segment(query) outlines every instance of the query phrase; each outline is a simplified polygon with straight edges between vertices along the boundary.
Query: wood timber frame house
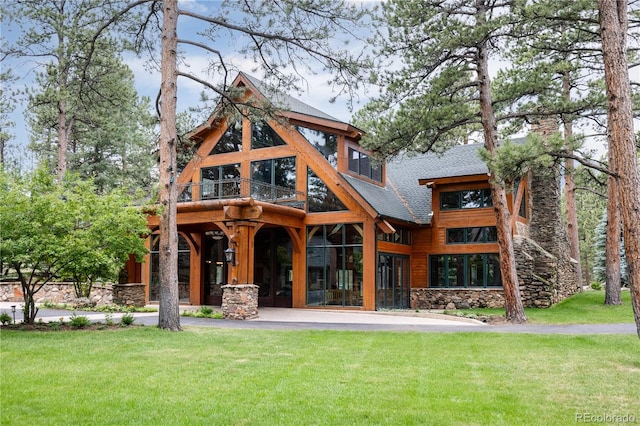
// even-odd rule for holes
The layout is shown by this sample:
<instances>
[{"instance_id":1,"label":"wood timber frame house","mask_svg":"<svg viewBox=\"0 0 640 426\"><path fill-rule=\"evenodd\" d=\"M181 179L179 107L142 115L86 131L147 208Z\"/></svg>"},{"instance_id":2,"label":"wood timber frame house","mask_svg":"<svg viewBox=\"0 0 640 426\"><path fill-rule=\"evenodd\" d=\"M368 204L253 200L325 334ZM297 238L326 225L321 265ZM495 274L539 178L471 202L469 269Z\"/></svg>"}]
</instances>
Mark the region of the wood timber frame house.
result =
<instances>
[{"instance_id":1,"label":"wood timber frame house","mask_svg":"<svg viewBox=\"0 0 640 426\"><path fill-rule=\"evenodd\" d=\"M179 201L177 206L179 291L180 303L195 305L219 305L227 318L245 319L257 316L257 306L375 310L380 309L436 309L503 305L496 232L486 165L477 154L480 144L456 146L442 155L429 154L403 158L378 166L358 143L364 132L289 96L274 92L257 80L241 72L232 85L259 101L268 101L281 110L280 119L251 123L248 118L213 117L190 135L197 144L197 151L178 177ZM512 230L529 241L524 258L535 268L531 251L545 250L528 239L531 200L528 179L523 179L509 198L512 213ZM542 283L528 278L521 285L525 304L545 307L573 292L558 288L557 261ZM128 264L130 282L144 282L146 302L158 301L158 234L152 234L148 240L149 254L142 265ZM148 218L150 230L158 232L158 216ZM236 261L227 264L224 253L233 248Z\"/></svg>"}]
</instances>

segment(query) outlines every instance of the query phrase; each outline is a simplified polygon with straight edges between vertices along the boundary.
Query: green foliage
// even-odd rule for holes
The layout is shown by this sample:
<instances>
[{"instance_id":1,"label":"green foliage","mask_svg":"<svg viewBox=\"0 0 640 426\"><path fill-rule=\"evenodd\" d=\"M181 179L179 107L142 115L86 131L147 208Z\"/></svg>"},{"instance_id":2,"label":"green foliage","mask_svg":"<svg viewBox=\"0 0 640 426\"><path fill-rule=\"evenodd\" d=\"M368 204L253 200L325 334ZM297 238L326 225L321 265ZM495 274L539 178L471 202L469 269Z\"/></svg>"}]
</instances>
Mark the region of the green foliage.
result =
<instances>
[{"instance_id":1,"label":"green foliage","mask_svg":"<svg viewBox=\"0 0 640 426\"><path fill-rule=\"evenodd\" d=\"M595 251L593 266L593 275L595 279L604 282L607 280L606 273L606 262L607 264L606 253L607 227L607 212L605 208L602 214L601 219L595 229L593 244ZM619 247L620 255L620 276L621 284L624 285L629 282L623 235L621 235L621 239Z\"/></svg>"},{"instance_id":2,"label":"green foliage","mask_svg":"<svg viewBox=\"0 0 640 426\"><path fill-rule=\"evenodd\" d=\"M0 170L0 221L3 237L0 241L0 249L6 262L15 269L21 282L25 300L25 321L33 323L37 311L34 296L44 284L57 277L72 276L77 279L77 285L97 278L114 279L131 253L140 258L146 251L142 237L147 234L146 219L140 208L134 207L130 198L118 190L104 196L98 196L92 183L70 176L60 185L56 184L52 176L42 167L26 177L14 176Z\"/></svg>"},{"instance_id":3,"label":"green foliage","mask_svg":"<svg viewBox=\"0 0 640 426\"><path fill-rule=\"evenodd\" d=\"M194 312L185 310L182 315L189 317L204 318L219 319L224 319L222 312L218 311L214 311L214 309L206 306L202 306L198 311Z\"/></svg>"},{"instance_id":4,"label":"green foliage","mask_svg":"<svg viewBox=\"0 0 640 426\"><path fill-rule=\"evenodd\" d=\"M153 128L155 122L150 113L149 99L139 99L134 88L133 73L123 62L119 52L132 46L126 37L140 29L134 13L122 15L96 37L98 29L115 14L121 11L127 2L123 0L88 0L69 2L26 2L7 0L0 5L0 11L9 26L19 30L14 40L1 46L3 57L14 58L14 63L27 62L36 56L39 67L35 68L36 82L21 93L28 100L27 115L32 137L30 146L42 163L48 162L52 168L56 167L60 144L68 144L68 169L76 172L85 178L93 178L99 191L106 192L117 187L139 187L149 185L153 164Z\"/></svg>"},{"instance_id":5,"label":"green foliage","mask_svg":"<svg viewBox=\"0 0 640 426\"><path fill-rule=\"evenodd\" d=\"M589 290L580 292L548 308L526 308L525 311L530 323L537 324L608 324L631 323L634 319L633 309L631 305L631 296L629 291L622 291L621 295L622 305L604 305L605 292ZM480 309L459 310L464 314L473 313L479 315L493 315L504 316L504 309L494 309L484 308Z\"/></svg>"},{"instance_id":6,"label":"green foliage","mask_svg":"<svg viewBox=\"0 0 640 426\"><path fill-rule=\"evenodd\" d=\"M74 312L69 321L71 327L76 328L84 328L90 325L91 323L88 317L84 316L79 316Z\"/></svg>"},{"instance_id":7,"label":"green foliage","mask_svg":"<svg viewBox=\"0 0 640 426\"><path fill-rule=\"evenodd\" d=\"M24 394L38 395L38 414L43 424L85 424L89 417L92 424L181 425L211 424L274 425L312 424L353 425L567 425L576 423L576 413L636 414L640 395L637 377L638 359L638 339L630 335L544 335L509 333L467 333L361 332L312 330L268 330L192 328L178 334L151 327L134 327L114 332L37 332L1 331L2 363L12 367L0 369L0 380L3 384L20 383L20 392L4 391L0 394L4 424L32 424L35 409L24 401ZM69 398L69 387L84 389L99 384L101 390L86 398ZM52 359L56 359L56 368L51 368Z\"/></svg>"},{"instance_id":8,"label":"green foliage","mask_svg":"<svg viewBox=\"0 0 640 426\"><path fill-rule=\"evenodd\" d=\"M594 290L598 290L596 291L602 290L602 284L600 282L596 281L592 282L590 287Z\"/></svg>"},{"instance_id":9,"label":"green foliage","mask_svg":"<svg viewBox=\"0 0 640 426\"><path fill-rule=\"evenodd\" d=\"M124 314L123 314L120 321L120 326L122 327L126 327L131 325L134 323L135 319L132 313L128 312Z\"/></svg>"},{"instance_id":10,"label":"green foliage","mask_svg":"<svg viewBox=\"0 0 640 426\"><path fill-rule=\"evenodd\" d=\"M4 312L3 312L1 313L0 314L0 322L2 325L6 325L12 322L12 318L8 313Z\"/></svg>"}]
</instances>

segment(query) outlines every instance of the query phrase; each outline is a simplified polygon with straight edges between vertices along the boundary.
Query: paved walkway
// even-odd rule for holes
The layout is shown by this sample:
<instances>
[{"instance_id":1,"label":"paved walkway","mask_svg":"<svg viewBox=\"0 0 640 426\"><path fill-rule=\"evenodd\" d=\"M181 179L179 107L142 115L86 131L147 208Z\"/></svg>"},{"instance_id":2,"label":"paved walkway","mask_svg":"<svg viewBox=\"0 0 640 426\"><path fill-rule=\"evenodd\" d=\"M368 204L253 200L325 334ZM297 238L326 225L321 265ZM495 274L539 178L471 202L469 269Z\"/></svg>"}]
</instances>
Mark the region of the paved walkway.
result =
<instances>
[{"instance_id":1,"label":"paved walkway","mask_svg":"<svg viewBox=\"0 0 640 426\"><path fill-rule=\"evenodd\" d=\"M635 324L542 325L488 325L472 319L454 317L424 312L417 313L407 312L398 313L381 311L373 312L309 309L259 308L259 318L245 321L231 320L216 320L203 318L181 317L180 323L184 327L194 326L228 328L291 330L300 329L349 330L358 331L404 331L427 332L488 332L550 334L637 334ZM73 312L65 310L53 310L40 308L37 318L46 322L61 320L68 321ZM158 324L158 312L134 313L135 323L153 326ZM16 305L16 320L22 320L21 303L0 302L0 311L11 314L11 305ZM105 313L93 312L78 312L78 315L86 316L93 321L105 321ZM118 321L123 313L113 313L112 320ZM199 307L181 307L181 311L185 309L195 310Z\"/></svg>"}]
</instances>

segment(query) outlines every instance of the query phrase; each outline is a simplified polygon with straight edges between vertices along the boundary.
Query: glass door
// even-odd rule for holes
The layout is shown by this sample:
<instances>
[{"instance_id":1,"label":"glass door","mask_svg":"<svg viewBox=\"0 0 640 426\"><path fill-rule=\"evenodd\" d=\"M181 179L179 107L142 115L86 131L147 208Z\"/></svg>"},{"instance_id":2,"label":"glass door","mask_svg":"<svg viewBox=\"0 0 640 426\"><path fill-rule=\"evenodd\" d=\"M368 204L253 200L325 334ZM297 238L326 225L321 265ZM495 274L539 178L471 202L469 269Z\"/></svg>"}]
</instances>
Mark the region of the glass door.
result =
<instances>
[{"instance_id":1,"label":"glass door","mask_svg":"<svg viewBox=\"0 0 640 426\"><path fill-rule=\"evenodd\" d=\"M406 309L410 308L410 264L409 257L395 254L379 253L376 278L376 309Z\"/></svg>"}]
</instances>

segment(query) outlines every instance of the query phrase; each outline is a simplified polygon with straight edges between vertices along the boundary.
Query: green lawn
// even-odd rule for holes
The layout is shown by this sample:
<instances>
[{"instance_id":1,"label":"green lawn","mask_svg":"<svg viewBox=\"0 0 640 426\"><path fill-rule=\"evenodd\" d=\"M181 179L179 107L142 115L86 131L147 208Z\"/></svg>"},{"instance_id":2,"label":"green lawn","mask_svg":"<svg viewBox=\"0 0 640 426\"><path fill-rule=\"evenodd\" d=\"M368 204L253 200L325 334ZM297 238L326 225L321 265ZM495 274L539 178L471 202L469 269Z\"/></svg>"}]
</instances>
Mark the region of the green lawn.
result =
<instances>
[{"instance_id":1,"label":"green lawn","mask_svg":"<svg viewBox=\"0 0 640 426\"><path fill-rule=\"evenodd\" d=\"M479 333L439 333L245 330L241 329L188 328L185 332L171 333L150 326L106 331L40 332L0 331L1 367L1 417L3 425L33 424L44 425L214 425L369 425L559 425L574 424L578 415L631 415L640 423L640 342L635 335L568 336Z\"/></svg>"},{"instance_id":2,"label":"green lawn","mask_svg":"<svg viewBox=\"0 0 640 426\"><path fill-rule=\"evenodd\" d=\"M634 323L634 318L629 291L622 291L622 305L614 306L604 306L605 291L588 290L577 294L547 309L531 308L524 308L530 324L601 324ZM504 309L470 309L455 311L446 311L450 313L458 313L482 315L497 315L504 316Z\"/></svg>"}]
</instances>

